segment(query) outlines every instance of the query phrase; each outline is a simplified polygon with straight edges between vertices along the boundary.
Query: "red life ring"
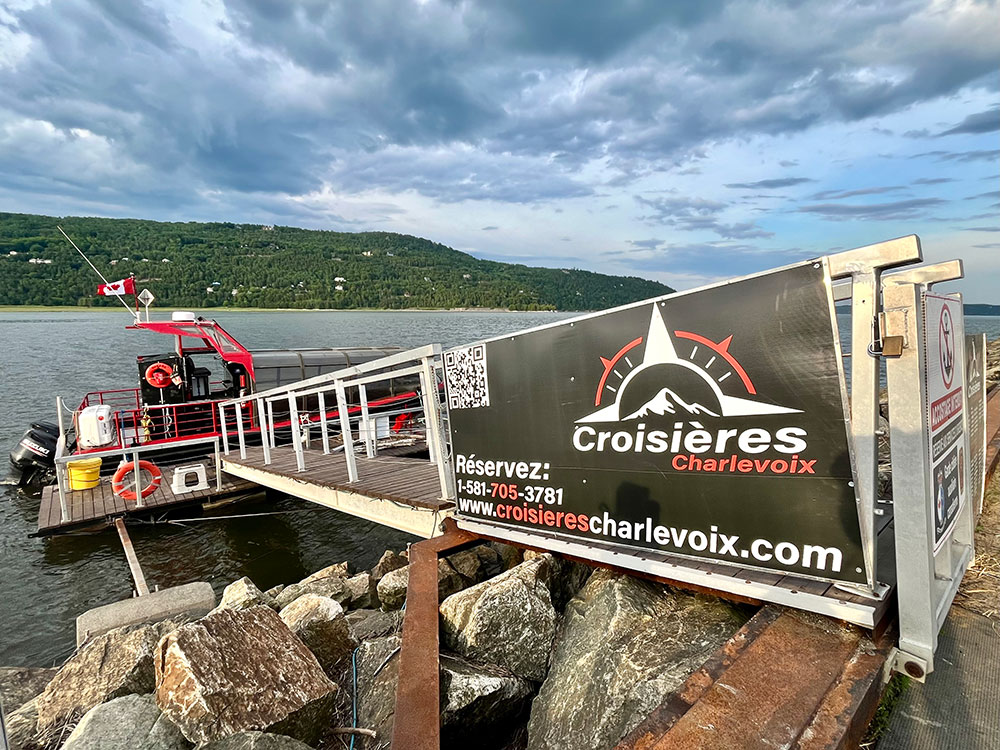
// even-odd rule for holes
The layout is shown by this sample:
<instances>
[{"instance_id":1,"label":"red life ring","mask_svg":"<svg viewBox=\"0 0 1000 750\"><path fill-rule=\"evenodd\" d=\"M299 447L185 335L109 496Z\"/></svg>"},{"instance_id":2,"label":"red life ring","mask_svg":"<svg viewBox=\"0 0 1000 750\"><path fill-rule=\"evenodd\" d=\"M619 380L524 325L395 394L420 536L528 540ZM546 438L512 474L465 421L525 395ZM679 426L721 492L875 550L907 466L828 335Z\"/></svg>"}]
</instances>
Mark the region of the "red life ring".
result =
<instances>
[{"instance_id":1,"label":"red life ring","mask_svg":"<svg viewBox=\"0 0 1000 750\"><path fill-rule=\"evenodd\" d=\"M125 489L125 477L133 471L134 465L132 461L120 465L114 475L112 481L112 488L115 494L127 501L136 501L136 494L134 489ZM140 471L146 471L150 476L150 482L141 489L141 497L145 498L154 492L160 486L162 479L162 474L156 465L149 461L141 460L138 464Z\"/></svg>"},{"instance_id":2,"label":"red life ring","mask_svg":"<svg viewBox=\"0 0 1000 750\"><path fill-rule=\"evenodd\" d=\"M173 374L173 368L165 363L158 362L149 366L146 370L144 376L147 383L152 386L158 388L165 388L170 385Z\"/></svg>"}]
</instances>

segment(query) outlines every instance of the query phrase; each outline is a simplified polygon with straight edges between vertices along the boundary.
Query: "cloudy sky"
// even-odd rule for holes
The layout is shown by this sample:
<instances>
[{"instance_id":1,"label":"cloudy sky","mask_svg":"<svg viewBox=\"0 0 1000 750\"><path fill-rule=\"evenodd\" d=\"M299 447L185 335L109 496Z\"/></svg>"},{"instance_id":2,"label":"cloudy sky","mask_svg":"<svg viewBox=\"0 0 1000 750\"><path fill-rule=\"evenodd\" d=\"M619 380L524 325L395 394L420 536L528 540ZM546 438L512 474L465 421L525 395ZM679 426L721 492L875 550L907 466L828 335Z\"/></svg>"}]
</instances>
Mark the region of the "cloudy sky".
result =
<instances>
[{"instance_id":1,"label":"cloudy sky","mask_svg":"<svg viewBox=\"0 0 1000 750\"><path fill-rule=\"evenodd\" d=\"M375 229L417 234L486 258L639 275L684 288L910 233L919 233L928 259L964 258L969 278L961 286L970 301L1000 303L1000 32L998 3L967 0L826 0L669 2L662 0L56 0L0 0L0 210L184 220L228 220L356 231Z\"/></svg>"}]
</instances>

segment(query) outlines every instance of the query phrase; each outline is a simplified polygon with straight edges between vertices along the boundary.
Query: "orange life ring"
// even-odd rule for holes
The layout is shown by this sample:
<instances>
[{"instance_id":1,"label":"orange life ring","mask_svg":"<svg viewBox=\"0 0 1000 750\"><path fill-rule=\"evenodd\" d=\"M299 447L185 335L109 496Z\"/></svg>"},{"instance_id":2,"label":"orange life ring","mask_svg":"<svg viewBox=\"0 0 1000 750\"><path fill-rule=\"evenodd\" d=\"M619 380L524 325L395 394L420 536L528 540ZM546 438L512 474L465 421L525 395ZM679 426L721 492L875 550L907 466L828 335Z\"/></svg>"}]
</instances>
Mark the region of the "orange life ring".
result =
<instances>
[{"instance_id":1,"label":"orange life ring","mask_svg":"<svg viewBox=\"0 0 1000 750\"><path fill-rule=\"evenodd\" d=\"M134 462L127 462L120 465L114 475L112 481L112 488L115 494L127 501L136 501L136 494L134 489L125 489L125 477L133 471ZM150 476L150 482L141 489L141 497L145 498L154 492L160 486L162 479L162 474L156 465L149 461L140 460L138 464L140 471L146 471Z\"/></svg>"},{"instance_id":2,"label":"orange life ring","mask_svg":"<svg viewBox=\"0 0 1000 750\"><path fill-rule=\"evenodd\" d=\"M165 363L158 362L149 366L144 373L144 377L147 383L152 386L158 388L165 388L170 385L173 374L173 368Z\"/></svg>"}]
</instances>

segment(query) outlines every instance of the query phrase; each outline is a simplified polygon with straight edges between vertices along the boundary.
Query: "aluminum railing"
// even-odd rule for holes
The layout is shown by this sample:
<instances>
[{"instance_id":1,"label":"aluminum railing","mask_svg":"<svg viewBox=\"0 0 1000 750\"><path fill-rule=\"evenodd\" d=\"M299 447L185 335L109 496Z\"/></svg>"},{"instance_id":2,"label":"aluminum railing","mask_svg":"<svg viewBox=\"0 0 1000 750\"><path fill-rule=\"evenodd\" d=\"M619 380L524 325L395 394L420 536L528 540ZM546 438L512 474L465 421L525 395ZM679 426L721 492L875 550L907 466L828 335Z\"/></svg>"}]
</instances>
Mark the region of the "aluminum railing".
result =
<instances>
[{"instance_id":1,"label":"aluminum railing","mask_svg":"<svg viewBox=\"0 0 1000 750\"><path fill-rule=\"evenodd\" d=\"M419 383L415 391L421 407L376 413L381 417L416 411L423 414L430 461L436 465L443 498L453 498L452 476L448 443L444 427L438 373L442 368L441 345L433 344L394 354L376 360L267 390L218 403L223 453L230 456L229 419L235 420L239 456L245 460L247 455L246 422L256 411L256 420L260 427L261 446L265 465L272 464L272 451L277 447L275 404L287 409L291 440L299 473L307 471L306 452L308 427L314 423L311 418L304 424L301 403L307 398L315 398L324 455L331 453L331 431L338 431L341 437L349 482L356 482L359 478L354 446L362 441L367 457L375 457L377 450L377 429L372 420L372 406L382 400L369 401L368 388L377 383L416 376ZM356 389L358 397L355 403L348 400L348 389ZM331 394L336 408L328 412L328 398ZM357 440L352 424L358 424ZM334 411L336 415L335 425L330 424ZM360 413L351 416L352 409Z\"/></svg>"},{"instance_id":2,"label":"aluminum railing","mask_svg":"<svg viewBox=\"0 0 1000 750\"><path fill-rule=\"evenodd\" d=\"M138 445L91 451L84 454L66 454L67 441L64 423L64 405L61 398L57 398L57 408L60 425L60 434L57 441L54 463L61 521L64 523L72 520L67 501L68 473L67 463L77 460L94 458L119 457L124 461L129 456L133 469L132 479L136 496L135 507L140 509L145 507L141 483L140 455L162 451L164 447L162 444ZM172 441L169 445L171 449L213 444L216 476L216 491L221 490L221 462L219 440L217 436Z\"/></svg>"}]
</instances>

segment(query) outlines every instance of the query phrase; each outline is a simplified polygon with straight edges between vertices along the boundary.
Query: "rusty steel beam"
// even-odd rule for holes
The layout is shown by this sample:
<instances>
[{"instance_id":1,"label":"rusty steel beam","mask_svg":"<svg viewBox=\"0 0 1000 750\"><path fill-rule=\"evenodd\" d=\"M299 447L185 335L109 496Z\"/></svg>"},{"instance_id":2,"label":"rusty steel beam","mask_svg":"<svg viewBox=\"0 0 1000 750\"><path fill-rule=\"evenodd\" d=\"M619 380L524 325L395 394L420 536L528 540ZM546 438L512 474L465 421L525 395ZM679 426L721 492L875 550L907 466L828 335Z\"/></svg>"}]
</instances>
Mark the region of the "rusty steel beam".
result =
<instances>
[{"instance_id":1,"label":"rusty steel beam","mask_svg":"<svg viewBox=\"0 0 1000 750\"><path fill-rule=\"evenodd\" d=\"M620 741L615 750L651 750L662 737L705 693L742 654L749 645L781 615L781 608L769 605L762 608L735 634L698 670L690 675L681 688L670 696L633 730Z\"/></svg>"},{"instance_id":2,"label":"rusty steel beam","mask_svg":"<svg viewBox=\"0 0 1000 750\"><path fill-rule=\"evenodd\" d=\"M767 606L723 646L711 660L619 744L617 750L731 750L783 747L804 750L835 750L851 746L852 738L865 728L881 692L883 670L893 638L887 636L876 646L860 628L840 625L826 618Z\"/></svg>"},{"instance_id":3,"label":"rusty steel beam","mask_svg":"<svg viewBox=\"0 0 1000 750\"><path fill-rule=\"evenodd\" d=\"M445 522L445 534L410 545L409 572L400 655L391 750L439 750L440 742L438 555L442 553L458 551L479 541L477 535L459 529L449 517Z\"/></svg>"},{"instance_id":4,"label":"rusty steel beam","mask_svg":"<svg viewBox=\"0 0 1000 750\"><path fill-rule=\"evenodd\" d=\"M888 657L898 637L895 621L891 628L874 643L863 638L855 652L847 663L840 677L818 708L811 723L802 733L798 742L795 746L795 750L852 750L858 747L878 707L887 679Z\"/></svg>"}]
</instances>

